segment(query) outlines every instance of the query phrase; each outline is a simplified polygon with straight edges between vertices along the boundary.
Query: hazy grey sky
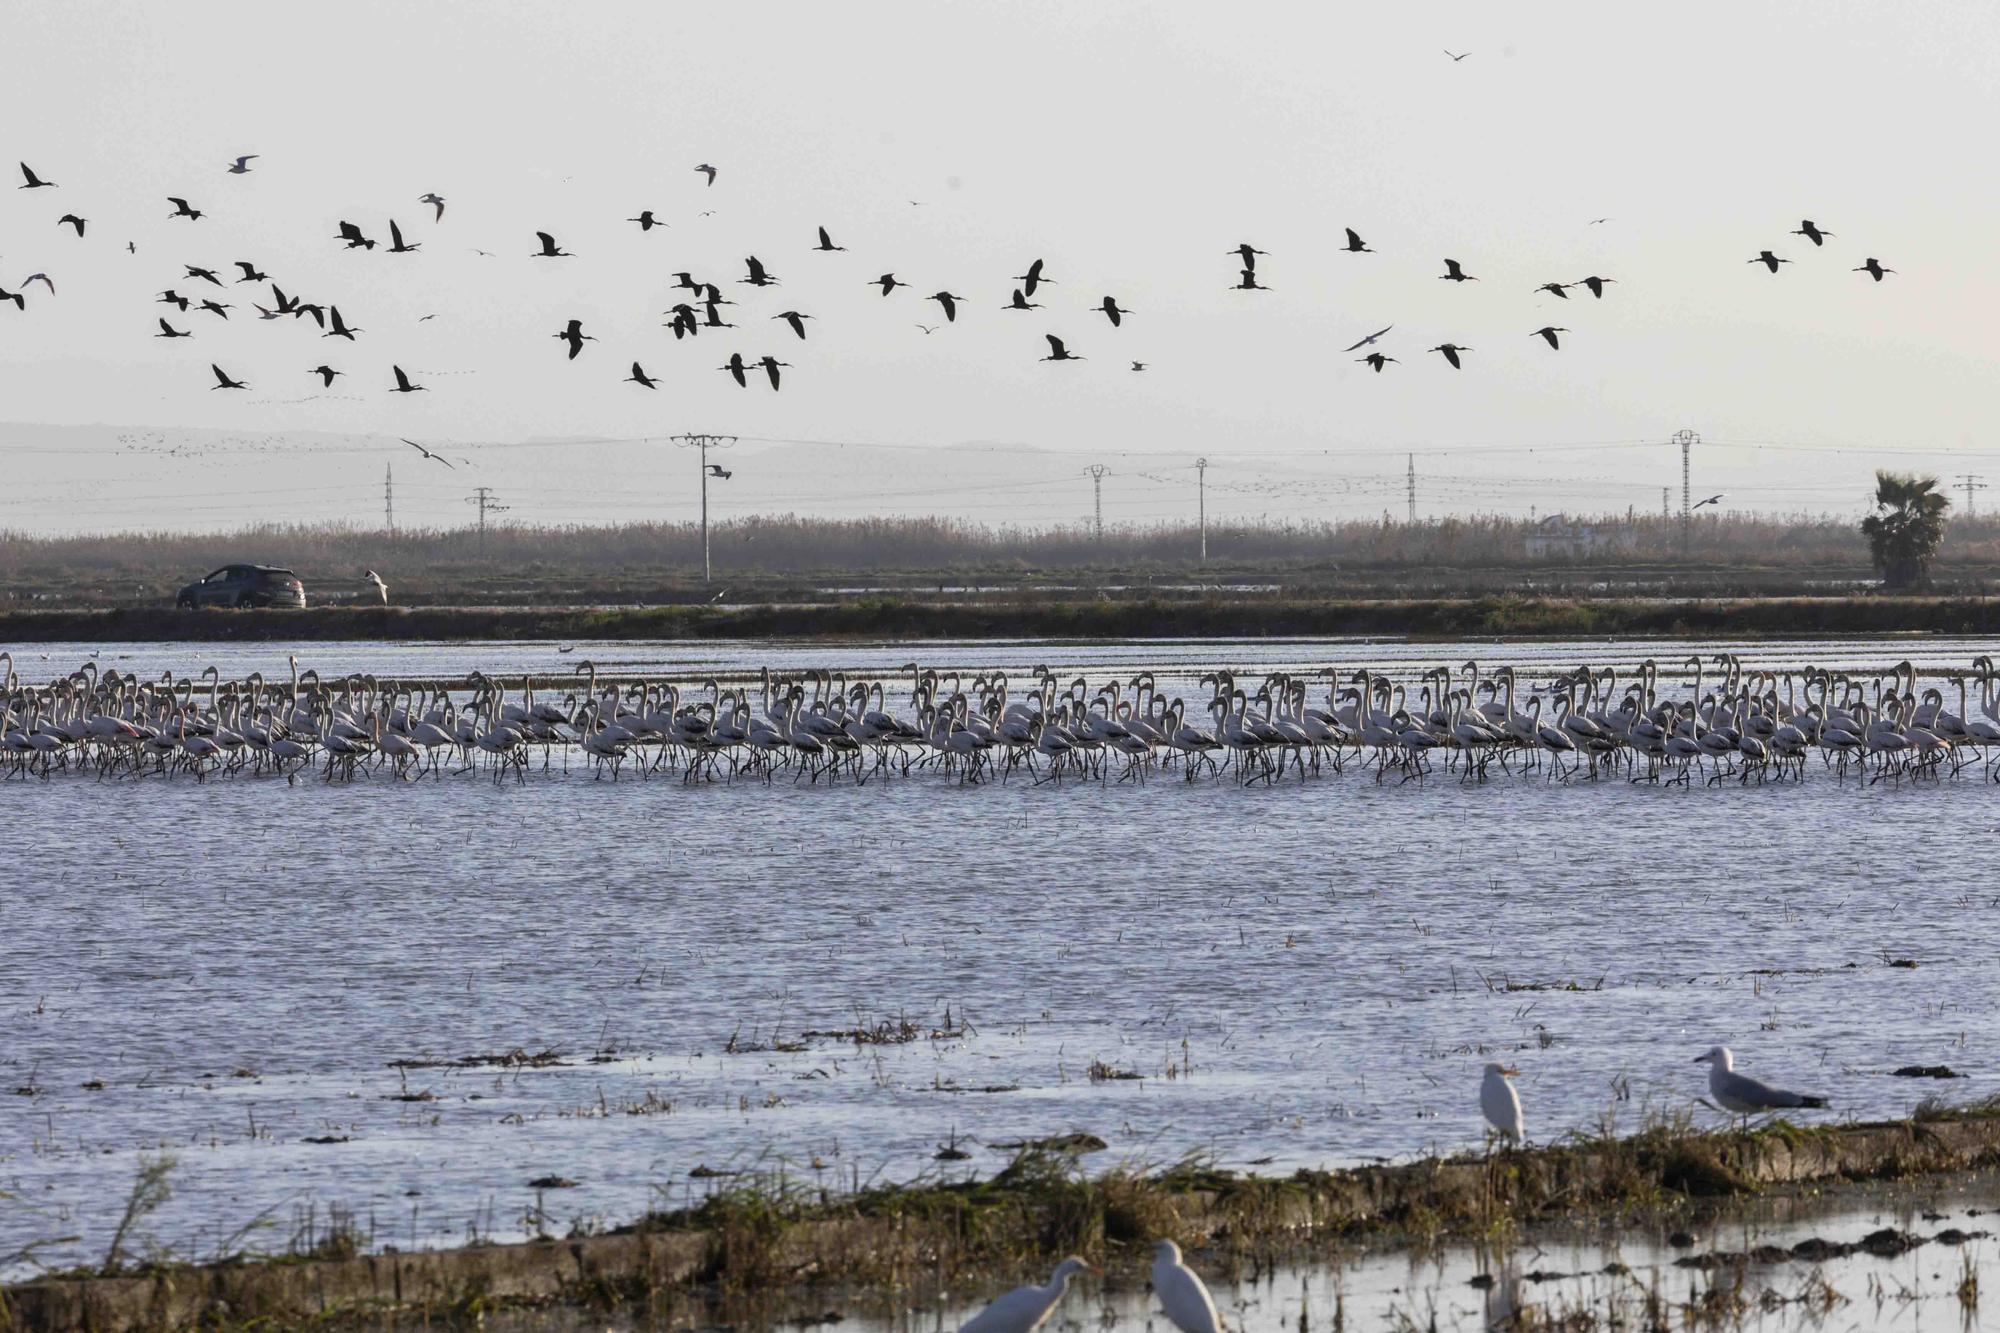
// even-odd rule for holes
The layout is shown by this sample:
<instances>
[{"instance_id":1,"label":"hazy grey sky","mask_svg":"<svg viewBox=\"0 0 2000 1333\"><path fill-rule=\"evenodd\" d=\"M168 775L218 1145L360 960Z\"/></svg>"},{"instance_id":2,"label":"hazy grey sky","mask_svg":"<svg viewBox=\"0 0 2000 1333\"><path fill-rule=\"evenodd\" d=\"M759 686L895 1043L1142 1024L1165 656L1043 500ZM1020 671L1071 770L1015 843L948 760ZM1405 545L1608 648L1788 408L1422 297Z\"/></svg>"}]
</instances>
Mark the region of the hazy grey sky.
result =
<instances>
[{"instance_id":1,"label":"hazy grey sky","mask_svg":"<svg viewBox=\"0 0 2000 1333\"><path fill-rule=\"evenodd\" d=\"M1978 4L1889 7L1861 3L1278 5L1071 3L703 6L571 3L27 4L10 7L0 146L61 188L0 191L0 286L46 270L60 288L0 315L1 524L18 527L214 526L263 517L379 519L382 466L394 461L403 523L460 523L471 484L494 485L524 521L593 521L693 513L692 466L658 437L701 429L745 436L716 511L951 512L989 520L1068 521L1088 510L1087 463L1108 463L1107 516L1140 522L1192 511L1192 456L1206 453L1214 511L1287 518L1402 511L1403 450L1418 450L1422 510L1656 508L1680 465L1661 441L1682 425L1704 432L1696 485L1748 508L1853 509L1877 461L2000 476L1993 384L2000 189L1980 137L1995 120L2000 11ZM365 330L351 346L303 321L258 322L268 284L212 289L181 270L242 259ZM740 326L676 344L663 326L675 269L724 283ZM782 392L738 388L716 367L734 350L790 362ZM1056 281L1034 313L1003 311L1014 274L1039 255ZM165 287L234 302L229 322L151 303ZM1232 292L1237 242L1257 244L1266 292ZM1537 295L1537 283L1615 277L1603 300ZM172 458L117 452L140 427L195 450ZM1340 349L1391 322L1380 376ZM401 434L474 461L451 473L396 449ZM598 338L572 363L551 336L572 316ZM922 295L945 288L968 298L956 325L945 323ZM770 291L735 284L753 253L782 280ZM1043 364L1043 333L1064 335L1084 362ZM1448 339L1474 348L1457 374L1423 349ZM816 315L803 344L768 316L792 307ZM348 252L332 238L344 218L385 243ZM536 229L551 230L575 259L531 260ZM1117 331L1087 308L1109 293L1134 312ZM1822 251L1788 232L1808 216L1836 234ZM1796 261L1775 277L1744 261L1766 246ZM390 363L409 368L428 393L390 395ZM889 268L914 286L885 300L865 283ZM1898 272L1879 285L1850 270L1872 254ZM635 358L662 381L657 393L621 381ZM325 360L347 374L322 396L309 369ZM1551 321L1572 331L1553 353L1529 332ZM211 392L212 360L254 388ZM422 251L386 254L389 217ZM644 235L625 219L648 207L670 226ZM81 242L54 221L71 210L91 220ZM552 435L619 442L507 448ZM450 201L441 224L416 197L434 189ZM1439 282L1448 255L1481 282ZM171 193L209 216L169 221ZM1378 253L1339 252L1351 224ZM162 313L195 339L153 339ZM260 153L248 176L224 171L237 153ZM811 251L819 224L848 252ZM895 444L880 451L763 441ZM1026 450L933 449L981 440Z\"/></svg>"}]
</instances>

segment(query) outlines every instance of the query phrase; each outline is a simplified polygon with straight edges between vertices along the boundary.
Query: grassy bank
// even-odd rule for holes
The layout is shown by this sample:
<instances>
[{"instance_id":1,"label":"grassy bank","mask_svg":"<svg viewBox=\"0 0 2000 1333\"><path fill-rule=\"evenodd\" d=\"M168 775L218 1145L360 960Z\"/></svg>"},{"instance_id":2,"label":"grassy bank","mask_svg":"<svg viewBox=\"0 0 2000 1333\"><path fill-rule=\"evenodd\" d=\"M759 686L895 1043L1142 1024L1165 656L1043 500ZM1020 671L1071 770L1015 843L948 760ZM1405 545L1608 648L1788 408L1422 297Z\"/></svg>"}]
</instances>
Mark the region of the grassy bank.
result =
<instances>
[{"instance_id":1,"label":"grassy bank","mask_svg":"<svg viewBox=\"0 0 2000 1333\"><path fill-rule=\"evenodd\" d=\"M1652 635L1677 636L1893 633L2000 634L2000 597L1860 597L1580 601L1505 596L1473 599L1389 600L1300 599L1157 601L1023 599L982 603L941 603L886 597L823 605L679 606L598 609L329 607L300 612L132 610L0 611L0 643L89 642L578 639L723 639L1236 638L1383 635L1420 637Z\"/></svg>"},{"instance_id":2,"label":"grassy bank","mask_svg":"<svg viewBox=\"0 0 2000 1333\"><path fill-rule=\"evenodd\" d=\"M1662 1127L1627 1139L1595 1139L1502 1154L1269 1177L1243 1176L1190 1164L1155 1172L1124 1170L1088 1178L1062 1156L1031 1153L991 1179L873 1188L842 1197L768 1180L737 1185L690 1209L654 1215L614 1232L435 1252L363 1254L323 1237L310 1253L198 1266L156 1264L111 1275L60 1275L0 1291L0 1326L26 1333L296 1324L399 1311L449 1317L517 1304L640 1305L656 1317L774 1310L787 1295L822 1311L830 1293L899 1297L1042 1276L1065 1253L1133 1267L1161 1236L1218 1260L1336 1259L1353 1243L1494 1236L1539 1223L1590 1219L1651 1225L1714 1214L1733 1198L1847 1182L1903 1181L1988 1170L2000 1164L2000 1116L1985 1108L1879 1124L1804 1129L1781 1122L1750 1133L1697 1134Z\"/></svg>"}]
</instances>

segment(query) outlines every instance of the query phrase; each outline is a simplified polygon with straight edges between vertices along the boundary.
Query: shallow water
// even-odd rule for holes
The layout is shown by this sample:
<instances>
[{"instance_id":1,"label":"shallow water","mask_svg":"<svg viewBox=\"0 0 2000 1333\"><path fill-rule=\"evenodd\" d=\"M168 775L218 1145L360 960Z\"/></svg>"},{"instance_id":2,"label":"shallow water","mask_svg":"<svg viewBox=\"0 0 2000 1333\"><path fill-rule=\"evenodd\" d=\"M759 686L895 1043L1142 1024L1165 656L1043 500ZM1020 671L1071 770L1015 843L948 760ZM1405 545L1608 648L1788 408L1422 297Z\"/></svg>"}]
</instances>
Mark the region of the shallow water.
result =
<instances>
[{"instance_id":1,"label":"shallow water","mask_svg":"<svg viewBox=\"0 0 2000 1333\"><path fill-rule=\"evenodd\" d=\"M143 1152L174 1151L173 1198L140 1225L141 1239L188 1258L247 1243L273 1249L338 1208L379 1243L432 1244L595 1220L615 1222L714 1186L689 1172L775 1168L828 1184L996 1169L1020 1139L1087 1130L1108 1143L1090 1165L1211 1154L1227 1165L1276 1171L1477 1146L1479 1066L1514 1061L1532 1140L1687 1108L1705 1086L1693 1056L1723 1041L1747 1070L1833 1096L1833 1119L1906 1115L1924 1096L1992 1093L2000 1041L1999 892L1991 874L2000 792L1974 768L1956 782L1660 789L1613 781L1560 788L1536 776L1381 785L1358 773L1246 790L1227 782L960 786L932 775L852 786L607 781L535 771L526 784L258 779L6 782L0 798L0 1259L39 1239L51 1265L101 1259ZM1207 666L1636 663L1647 645L1216 644L925 645L923 661L1101 675L1151 664L1185 691ZM326 675L561 669L593 653L602 668L700 674L808 664L892 671L912 649L685 645L327 645L298 650ZM1927 639L1745 645L1751 664L1961 665L1994 644ZM284 646L102 646L98 660L125 668L284 672ZM391 1067L516 1051L560 1053L548 1067ZM33 678L72 668L91 649L61 646L18 663ZM908 1021L914 1040L863 1044L829 1033ZM1947 1064L1974 1077L1942 1084L1889 1076L1906 1064Z\"/></svg>"}]
</instances>

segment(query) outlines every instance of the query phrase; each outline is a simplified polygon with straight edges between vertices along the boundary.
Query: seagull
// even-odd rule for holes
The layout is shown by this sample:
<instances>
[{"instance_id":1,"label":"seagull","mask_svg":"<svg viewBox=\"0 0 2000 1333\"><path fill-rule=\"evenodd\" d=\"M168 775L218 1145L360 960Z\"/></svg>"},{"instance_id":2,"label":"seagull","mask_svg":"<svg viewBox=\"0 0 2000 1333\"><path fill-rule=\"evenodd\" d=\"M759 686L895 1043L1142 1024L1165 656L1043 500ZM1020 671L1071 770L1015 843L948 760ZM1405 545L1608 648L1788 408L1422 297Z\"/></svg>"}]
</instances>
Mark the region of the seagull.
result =
<instances>
[{"instance_id":1,"label":"seagull","mask_svg":"<svg viewBox=\"0 0 2000 1333\"><path fill-rule=\"evenodd\" d=\"M638 224L642 232L648 231L657 226L662 227L668 225L657 221L652 210L642 210L640 215L625 220Z\"/></svg>"},{"instance_id":2,"label":"seagull","mask_svg":"<svg viewBox=\"0 0 2000 1333\"><path fill-rule=\"evenodd\" d=\"M1608 217L1600 217L1591 220L1587 225L1600 225L1615 219Z\"/></svg>"},{"instance_id":3,"label":"seagull","mask_svg":"<svg viewBox=\"0 0 2000 1333\"><path fill-rule=\"evenodd\" d=\"M958 1333L1033 1333L1047 1321L1063 1298L1075 1273L1100 1271L1079 1258L1073 1256L1062 1261L1046 1286L1023 1286L999 1296L983 1311L961 1326Z\"/></svg>"},{"instance_id":4,"label":"seagull","mask_svg":"<svg viewBox=\"0 0 2000 1333\"><path fill-rule=\"evenodd\" d=\"M191 208L185 198L169 196L168 201L176 206L170 217L186 217L192 220L198 219L203 216L202 210Z\"/></svg>"},{"instance_id":5,"label":"seagull","mask_svg":"<svg viewBox=\"0 0 2000 1333\"><path fill-rule=\"evenodd\" d=\"M1733 1054L1728 1047L1716 1046L1694 1060L1710 1065L1709 1084L1710 1094L1723 1110L1744 1116L1763 1111L1800 1108L1822 1108L1828 1105L1827 1097L1799 1093L1777 1088L1733 1071Z\"/></svg>"},{"instance_id":6,"label":"seagull","mask_svg":"<svg viewBox=\"0 0 2000 1333\"><path fill-rule=\"evenodd\" d=\"M740 352L731 354L729 361L718 369L729 372L740 387L747 387L746 372L746 367Z\"/></svg>"},{"instance_id":7,"label":"seagull","mask_svg":"<svg viewBox=\"0 0 2000 1333\"><path fill-rule=\"evenodd\" d=\"M1074 355L1068 351L1062 339L1055 335L1044 335L1052 352L1049 356L1039 359L1046 361L1061 361L1085 359Z\"/></svg>"},{"instance_id":8,"label":"seagull","mask_svg":"<svg viewBox=\"0 0 2000 1333\"><path fill-rule=\"evenodd\" d=\"M941 290L924 299L938 301L946 317L948 322L955 322L956 302L963 299L945 290Z\"/></svg>"},{"instance_id":9,"label":"seagull","mask_svg":"<svg viewBox=\"0 0 2000 1333\"><path fill-rule=\"evenodd\" d=\"M1446 49L1444 52L1454 63L1461 61L1469 56L1470 52L1455 54Z\"/></svg>"},{"instance_id":10,"label":"seagull","mask_svg":"<svg viewBox=\"0 0 2000 1333\"><path fill-rule=\"evenodd\" d=\"M345 373L323 364L308 372L321 376L323 380L323 387L330 388L335 377Z\"/></svg>"},{"instance_id":11,"label":"seagull","mask_svg":"<svg viewBox=\"0 0 2000 1333\"><path fill-rule=\"evenodd\" d=\"M657 381L646 374L641 365L636 360L632 365L632 374L626 378L625 382L634 382L650 389L657 389Z\"/></svg>"},{"instance_id":12,"label":"seagull","mask_svg":"<svg viewBox=\"0 0 2000 1333\"><path fill-rule=\"evenodd\" d=\"M776 285L778 280L768 272L763 264L753 255L746 258L747 276L739 281L746 284L760 286Z\"/></svg>"},{"instance_id":13,"label":"seagull","mask_svg":"<svg viewBox=\"0 0 2000 1333\"><path fill-rule=\"evenodd\" d=\"M1480 280L1475 277L1463 273L1459 261L1448 258L1444 262L1447 270L1445 274L1439 275L1439 280L1447 280L1458 282Z\"/></svg>"},{"instance_id":14,"label":"seagull","mask_svg":"<svg viewBox=\"0 0 2000 1333\"><path fill-rule=\"evenodd\" d=\"M1879 283L1884 275L1896 271L1881 265L1877 259L1870 257L1863 266L1858 267L1850 271L1864 271L1869 273L1875 281Z\"/></svg>"},{"instance_id":15,"label":"seagull","mask_svg":"<svg viewBox=\"0 0 2000 1333\"><path fill-rule=\"evenodd\" d=\"M52 296L57 292L54 284L47 274L39 272L29 275L20 282L23 289L29 284L36 281L42 281Z\"/></svg>"},{"instance_id":16,"label":"seagull","mask_svg":"<svg viewBox=\"0 0 2000 1333\"><path fill-rule=\"evenodd\" d=\"M765 355L760 362L767 374L770 384L774 391L778 390L780 382L780 367L789 368L789 363L784 363L769 355Z\"/></svg>"},{"instance_id":17,"label":"seagull","mask_svg":"<svg viewBox=\"0 0 2000 1333\"><path fill-rule=\"evenodd\" d=\"M402 437L397 437L404 443L415 449L426 459L439 462L451 470L455 470L454 466L445 458L431 452L415 441Z\"/></svg>"},{"instance_id":18,"label":"seagull","mask_svg":"<svg viewBox=\"0 0 2000 1333\"><path fill-rule=\"evenodd\" d=\"M175 330L164 317L157 321L162 332L153 336L168 338L183 338L193 336L190 332Z\"/></svg>"},{"instance_id":19,"label":"seagull","mask_svg":"<svg viewBox=\"0 0 2000 1333\"><path fill-rule=\"evenodd\" d=\"M1764 264L1772 274L1778 273L1780 264L1793 262L1788 259L1781 259L1768 250L1762 250L1758 256L1746 262Z\"/></svg>"},{"instance_id":20,"label":"seagull","mask_svg":"<svg viewBox=\"0 0 2000 1333\"><path fill-rule=\"evenodd\" d=\"M771 318L786 321L799 339L803 340L806 336L803 321L815 317L793 310L784 312Z\"/></svg>"},{"instance_id":21,"label":"seagull","mask_svg":"<svg viewBox=\"0 0 2000 1333\"><path fill-rule=\"evenodd\" d=\"M332 325L331 329L322 334L323 337L334 336L344 337L352 343L354 332L365 331L358 328L351 328L345 324L336 304L328 308L328 314Z\"/></svg>"},{"instance_id":22,"label":"seagull","mask_svg":"<svg viewBox=\"0 0 2000 1333\"><path fill-rule=\"evenodd\" d=\"M1123 315L1132 313L1128 310L1123 310L1118 306L1114 297L1106 295L1098 308L1105 314L1114 328L1121 326Z\"/></svg>"},{"instance_id":23,"label":"seagull","mask_svg":"<svg viewBox=\"0 0 2000 1333\"><path fill-rule=\"evenodd\" d=\"M575 360L581 350L581 342L595 340L594 336L581 334L581 321L577 319L570 319L564 330L552 336L568 343L568 360Z\"/></svg>"},{"instance_id":24,"label":"seagull","mask_svg":"<svg viewBox=\"0 0 2000 1333\"><path fill-rule=\"evenodd\" d=\"M1394 328L1393 324L1365 337L1343 350L1350 352L1372 344Z\"/></svg>"},{"instance_id":25,"label":"seagull","mask_svg":"<svg viewBox=\"0 0 2000 1333\"><path fill-rule=\"evenodd\" d=\"M211 369L218 383L210 387L212 391L219 389L247 389L248 385L243 382L231 379L219 366L212 363Z\"/></svg>"},{"instance_id":26,"label":"seagull","mask_svg":"<svg viewBox=\"0 0 2000 1333\"><path fill-rule=\"evenodd\" d=\"M710 474L720 479L730 479L733 475L732 471L726 469L719 464L708 464L707 469Z\"/></svg>"},{"instance_id":27,"label":"seagull","mask_svg":"<svg viewBox=\"0 0 2000 1333\"><path fill-rule=\"evenodd\" d=\"M1140 361L1133 361L1131 364L1131 370L1135 372L1144 372L1147 368L1147 363Z\"/></svg>"},{"instance_id":28,"label":"seagull","mask_svg":"<svg viewBox=\"0 0 2000 1333\"><path fill-rule=\"evenodd\" d=\"M541 231L535 233L541 244L541 250L534 253L530 257L574 257L568 252L562 251L551 234Z\"/></svg>"},{"instance_id":29,"label":"seagull","mask_svg":"<svg viewBox=\"0 0 2000 1333\"><path fill-rule=\"evenodd\" d=\"M386 584L373 569L365 569L363 573L363 579L373 586L382 605L387 605L388 599L388 592Z\"/></svg>"},{"instance_id":30,"label":"seagull","mask_svg":"<svg viewBox=\"0 0 2000 1333\"><path fill-rule=\"evenodd\" d=\"M200 278L218 286L223 285L213 271L189 265L184 265L187 278Z\"/></svg>"},{"instance_id":31,"label":"seagull","mask_svg":"<svg viewBox=\"0 0 2000 1333\"><path fill-rule=\"evenodd\" d=\"M71 213L67 213L58 219L58 225L72 225L78 238L83 237L88 220Z\"/></svg>"},{"instance_id":32,"label":"seagull","mask_svg":"<svg viewBox=\"0 0 2000 1333\"><path fill-rule=\"evenodd\" d=\"M1581 285L1587 288L1596 299L1602 299L1602 286L1617 282L1616 280L1592 276L1578 281L1575 285Z\"/></svg>"},{"instance_id":33,"label":"seagull","mask_svg":"<svg viewBox=\"0 0 2000 1333\"><path fill-rule=\"evenodd\" d=\"M1241 271L1239 283L1232 289L1237 290L1258 290L1267 291L1272 289L1257 283L1254 269L1246 268Z\"/></svg>"},{"instance_id":34,"label":"seagull","mask_svg":"<svg viewBox=\"0 0 2000 1333\"><path fill-rule=\"evenodd\" d=\"M335 239L344 240L349 249L358 248L373 249L377 243L365 237L356 224L343 220L338 225L338 233Z\"/></svg>"},{"instance_id":35,"label":"seagull","mask_svg":"<svg viewBox=\"0 0 2000 1333\"><path fill-rule=\"evenodd\" d=\"M1040 304L1028 301L1021 289L1017 288L1013 290L1011 303L1005 308L1017 310L1031 310L1041 308Z\"/></svg>"},{"instance_id":36,"label":"seagull","mask_svg":"<svg viewBox=\"0 0 2000 1333\"><path fill-rule=\"evenodd\" d=\"M204 299L201 303L201 308L225 319L228 318L226 311L233 307L226 303L219 303L211 299Z\"/></svg>"},{"instance_id":37,"label":"seagull","mask_svg":"<svg viewBox=\"0 0 2000 1333\"><path fill-rule=\"evenodd\" d=\"M419 391L426 391L424 386L413 384L400 366L392 365L392 370L396 383L391 392L405 393Z\"/></svg>"},{"instance_id":38,"label":"seagull","mask_svg":"<svg viewBox=\"0 0 2000 1333\"><path fill-rule=\"evenodd\" d=\"M882 295L887 298L895 287L910 285L898 281L892 272L883 274L869 285L879 285Z\"/></svg>"},{"instance_id":39,"label":"seagull","mask_svg":"<svg viewBox=\"0 0 2000 1333\"><path fill-rule=\"evenodd\" d=\"M1269 253L1254 248L1248 243L1242 243L1230 252L1239 256L1242 267L1246 269L1254 269L1256 258Z\"/></svg>"},{"instance_id":40,"label":"seagull","mask_svg":"<svg viewBox=\"0 0 2000 1333\"><path fill-rule=\"evenodd\" d=\"M1387 363L1397 363L1397 359L1378 352L1374 352L1363 358L1356 359L1358 363L1364 363L1370 365L1373 371L1379 374Z\"/></svg>"},{"instance_id":41,"label":"seagull","mask_svg":"<svg viewBox=\"0 0 2000 1333\"><path fill-rule=\"evenodd\" d=\"M284 317L286 312L267 308L259 304L253 302L253 308L257 310L261 320L274 320Z\"/></svg>"},{"instance_id":42,"label":"seagull","mask_svg":"<svg viewBox=\"0 0 2000 1333\"><path fill-rule=\"evenodd\" d=\"M57 183L40 179L37 175L25 162L20 162L20 168L26 183L16 188L21 189L52 188L56 187Z\"/></svg>"},{"instance_id":43,"label":"seagull","mask_svg":"<svg viewBox=\"0 0 2000 1333\"><path fill-rule=\"evenodd\" d=\"M392 243L389 253L401 254L413 252L421 248L421 243L415 244L408 244L404 242L397 223L391 218L390 225Z\"/></svg>"},{"instance_id":44,"label":"seagull","mask_svg":"<svg viewBox=\"0 0 2000 1333\"><path fill-rule=\"evenodd\" d=\"M268 280L268 274L258 271L253 263L245 261L234 261L234 265L242 271L243 275L237 282L260 282Z\"/></svg>"},{"instance_id":45,"label":"seagull","mask_svg":"<svg viewBox=\"0 0 2000 1333\"><path fill-rule=\"evenodd\" d=\"M1155 1245L1151 1276L1152 1285L1164 1312L1181 1333L1223 1333L1212 1296L1200 1278L1183 1263L1181 1249L1171 1240L1161 1240Z\"/></svg>"},{"instance_id":46,"label":"seagull","mask_svg":"<svg viewBox=\"0 0 2000 1333\"><path fill-rule=\"evenodd\" d=\"M1517 1069L1496 1062L1485 1064L1480 1094L1481 1108L1485 1118L1502 1139L1518 1146L1523 1138L1523 1120L1519 1098L1510 1080L1518 1074Z\"/></svg>"},{"instance_id":47,"label":"seagull","mask_svg":"<svg viewBox=\"0 0 2000 1333\"><path fill-rule=\"evenodd\" d=\"M261 156L256 154L238 156L232 165L227 169L230 174L248 174L251 170L247 163Z\"/></svg>"},{"instance_id":48,"label":"seagull","mask_svg":"<svg viewBox=\"0 0 2000 1333\"><path fill-rule=\"evenodd\" d=\"M1345 228L1346 239L1345 250L1351 253L1375 253L1363 241L1356 231L1350 227Z\"/></svg>"},{"instance_id":49,"label":"seagull","mask_svg":"<svg viewBox=\"0 0 2000 1333\"><path fill-rule=\"evenodd\" d=\"M1540 285L1534 290L1548 292L1562 299L1568 299L1566 287L1570 285L1557 282L1549 282Z\"/></svg>"},{"instance_id":50,"label":"seagull","mask_svg":"<svg viewBox=\"0 0 2000 1333\"><path fill-rule=\"evenodd\" d=\"M1032 297L1038 286L1045 282L1055 286L1054 281L1043 277L1044 260L1037 258L1023 275L1015 275L1014 281L1023 282L1023 289L1026 295Z\"/></svg>"},{"instance_id":51,"label":"seagull","mask_svg":"<svg viewBox=\"0 0 2000 1333\"><path fill-rule=\"evenodd\" d=\"M1565 328L1545 326L1532 332L1530 336L1541 336L1546 340L1552 349L1559 349L1559 341L1557 335L1569 331Z\"/></svg>"},{"instance_id":52,"label":"seagull","mask_svg":"<svg viewBox=\"0 0 2000 1333\"><path fill-rule=\"evenodd\" d=\"M434 222L441 222L446 200L441 196L433 192L419 197L418 202L434 205L435 211Z\"/></svg>"},{"instance_id":53,"label":"seagull","mask_svg":"<svg viewBox=\"0 0 2000 1333\"><path fill-rule=\"evenodd\" d=\"M817 228L818 234L818 243L815 249L825 252L845 251L845 247L833 244L827 230L823 225Z\"/></svg>"},{"instance_id":54,"label":"seagull","mask_svg":"<svg viewBox=\"0 0 2000 1333\"><path fill-rule=\"evenodd\" d=\"M1799 228L1789 234L1806 236L1817 247L1823 246L1823 238L1836 234L1824 231L1818 227L1810 220L1802 220Z\"/></svg>"},{"instance_id":55,"label":"seagull","mask_svg":"<svg viewBox=\"0 0 2000 1333\"><path fill-rule=\"evenodd\" d=\"M169 303L177 305L178 309L184 313L188 308L190 302L188 298L181 297L174 291L170 289L159 294L158 303Z\"/></svg>"},{"instance_id":56,"label":"seagull","mask_svg":"<svg viewBox=\"0 0 2000 1333\"><path fill-rule=\"evenodd\" d=\"M712 187L718 174L717 168L704 162L693 169L706 174L708 186Z\"/></svg>"},{"instance_id":57,"label":"seagull","mask_svg":"<svg viewBox=\"0 0 2000 1333\"><path fill-rule=\"evenodd\" d=\"M938 326L932 326L919 323L914 325L927 335L934 334L937 330Z\"/></svg>"},{"instance_id":58,"label":"seagull","mask_svg":"<svg viewBox=\"0 0 2000 1333\"><path fill-rule=\"evenodd\" d=\"M1426 350L1441 352L1447 361L1453 369L1462 369L1459 353L1474 350L1469 347L1454 344L1449 342Z\"/></svg>"},{"instance_id":59,"label":"seagull","mask_svg":"<svg viewBox=\"0 0 2000 1333\"><path fill-rule=\"evenodd\" d=\"M1705 506L1716 505L1720 500L1724 498L1724 494L1718 494L1707 498L1691 506L1692 509L1698 509Z\"/></svg>"}]
</instances>

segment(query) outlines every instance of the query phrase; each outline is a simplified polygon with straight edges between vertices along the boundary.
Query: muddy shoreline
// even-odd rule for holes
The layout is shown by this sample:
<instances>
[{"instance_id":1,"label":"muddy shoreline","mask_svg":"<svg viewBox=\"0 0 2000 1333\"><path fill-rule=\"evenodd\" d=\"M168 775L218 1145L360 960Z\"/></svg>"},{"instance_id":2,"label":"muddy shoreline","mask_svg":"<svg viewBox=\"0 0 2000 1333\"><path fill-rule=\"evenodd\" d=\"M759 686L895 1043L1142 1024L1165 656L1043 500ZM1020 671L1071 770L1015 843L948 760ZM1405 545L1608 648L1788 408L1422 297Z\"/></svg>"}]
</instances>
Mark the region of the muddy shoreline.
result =
<instances>
[{"instance_id":1,"label":"muddy shoreline","mask_svg":"<svg viewBox=\"0 0 2000 1333\"><path fill-rule=\"evenodd\" d=\"M1958 1182L2000 1166L2000 1115L1982 1114L1823 1128L1778 1123L1747 1133L1693 1134L1667 1131L1514 1152L1263 1178L1184 1165L1164 1172L1081 1176L1067 1157L1030 1154L988 1180L869 1190L848 1197L746 1184L685 1211L655 1215L611 1233L408 1253L323 1252L194 1266L166 1265L110 1276L55 1276L0 1289L0 1328L26 1333L320 1323L402 1311L440 1318L522 1306L666 1309L710 1308L754 1293L812 1304L816 1291L902 1292L1036 1270L1067 1252L1127 1261L1160 1235L1212 1254L1265 1264L1332 1254L1357 1243L1437 1242L1562 1222L1659 1225L1713 1213L1730 1202L1867 1182Z\"/></svg>"}]
</instances>

